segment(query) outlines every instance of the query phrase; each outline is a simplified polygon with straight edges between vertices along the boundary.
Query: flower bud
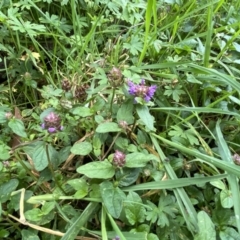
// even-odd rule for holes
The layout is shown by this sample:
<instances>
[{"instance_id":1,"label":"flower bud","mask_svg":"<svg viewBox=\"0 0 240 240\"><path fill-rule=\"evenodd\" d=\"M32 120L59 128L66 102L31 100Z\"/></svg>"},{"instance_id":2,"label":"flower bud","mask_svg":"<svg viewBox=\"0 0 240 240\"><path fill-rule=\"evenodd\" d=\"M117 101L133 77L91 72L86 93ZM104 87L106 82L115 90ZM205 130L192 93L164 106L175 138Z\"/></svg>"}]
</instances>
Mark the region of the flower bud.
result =
<instances>
[{"instance_id":1,"label":"flower bud","mask_svg":"<svg viewBox=\"0 0 240 240\"><path fill-rule=\"evenodd\" d=\"M125 157L126 159L126 155L120 151L116 150L114 154L113 160L113 164L118 167L120 168L124 166L126 162Z\"/></svg>"},{"instance_id":2,"label":"flower bud","mask_svg":"<svg viewBox=\"0 0 240 240\"><path fill-rule=\"evenodd\" d=\"M6 114L5 112L5 116L7 119L11 119L13 116L11 112L7 112Z\"/></svg>"},{"instance_id":3,"label":"flower bud","mask_svg":"<svg viewBox=\"0 0 240 240\"><path fill-rule=\"evenodd\" d=\"M127 129L128 125L128 123L126 121L122 120L121 119L118 123L119 127L121 127L123 129Z\"/></svg>"}]
</instances>

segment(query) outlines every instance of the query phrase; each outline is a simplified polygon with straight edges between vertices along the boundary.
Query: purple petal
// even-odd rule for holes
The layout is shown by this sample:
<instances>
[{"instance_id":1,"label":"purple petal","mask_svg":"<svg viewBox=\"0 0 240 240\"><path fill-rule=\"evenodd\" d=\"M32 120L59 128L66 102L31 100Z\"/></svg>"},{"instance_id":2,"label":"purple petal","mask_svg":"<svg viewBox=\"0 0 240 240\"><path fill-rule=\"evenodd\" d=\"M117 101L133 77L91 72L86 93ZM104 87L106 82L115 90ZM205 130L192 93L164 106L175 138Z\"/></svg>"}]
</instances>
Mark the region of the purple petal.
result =
<instances>
[{"instance_id":1,"label":"purple petal","mask_svg":"<svg viewBox=\"0 0 240 240\"><path fill-rule=\"evenodd\" d=\"M56 128L54 127L49 127L48 130L49 133L52 133L56 132Z\"/></svg>"},{"instance_id":2,"label":"purple petal","mask_svg":"<svg viewBox=\"0 0 240 240\"><path fill-rule=\"evenodd\" d=\"M45 123L42 123L41 126L42 129L45 129Z\"/></svg>"}]
</instances>

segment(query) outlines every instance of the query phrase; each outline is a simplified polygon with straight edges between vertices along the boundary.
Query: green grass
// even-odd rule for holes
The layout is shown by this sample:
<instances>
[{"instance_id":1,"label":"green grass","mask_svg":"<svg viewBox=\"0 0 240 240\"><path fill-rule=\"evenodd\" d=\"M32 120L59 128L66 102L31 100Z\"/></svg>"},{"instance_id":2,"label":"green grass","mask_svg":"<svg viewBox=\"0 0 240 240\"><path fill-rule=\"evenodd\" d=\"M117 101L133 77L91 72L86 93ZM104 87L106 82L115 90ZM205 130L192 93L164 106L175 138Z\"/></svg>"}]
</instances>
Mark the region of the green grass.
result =
<instances>
[{"instance_id":1,"label":"green grass","mask_svg":"<svg viewBox=\"0 0 240 240\"><path fill-rule=\"evenodd\" d=\"M177 1L138 0L134 2L106 0L96 1L54 1L13 0L0 2L0 82L0 200L1 204L0 239L84 239L88 240L101 239L129 240L186 239L240 239L240 198L239 185L240 169L239 112L240 74L239 68L240 49L238 1L207 1L203 0ZM146 101L144 93L149 92L149 85L156 85L157 89L150 101ZM135 99L129 91L129 80L136 86ZM143 78L146 84L139 89L139 84Z\"/></svg>"}]
</instances>

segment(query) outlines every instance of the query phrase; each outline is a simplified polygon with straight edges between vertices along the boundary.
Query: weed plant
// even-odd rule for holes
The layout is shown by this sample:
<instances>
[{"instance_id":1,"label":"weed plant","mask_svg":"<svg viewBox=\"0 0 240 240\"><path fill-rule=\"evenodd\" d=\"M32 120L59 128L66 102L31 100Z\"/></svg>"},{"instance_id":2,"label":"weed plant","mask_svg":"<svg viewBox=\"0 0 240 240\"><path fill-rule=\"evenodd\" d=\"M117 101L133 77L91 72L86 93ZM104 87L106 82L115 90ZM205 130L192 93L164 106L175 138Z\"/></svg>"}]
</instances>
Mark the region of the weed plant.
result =
<instances>
[{"instance_id":1,"label":"weed plant","mask_svg":"<svg viewBox=\"0 0 240 240\"><path fill-rule=\"evenodd\" d=\"M197 0L137 0L133 1L117 0L1 0L0 5L0 149L0 239L67 240L80 239L84 240L107 239L124 240L187 240L240 239L240 195L239 191L240 163L240 115L239 111L240 75L240 29L239 0Z\"/></svg>"}]
</instances>

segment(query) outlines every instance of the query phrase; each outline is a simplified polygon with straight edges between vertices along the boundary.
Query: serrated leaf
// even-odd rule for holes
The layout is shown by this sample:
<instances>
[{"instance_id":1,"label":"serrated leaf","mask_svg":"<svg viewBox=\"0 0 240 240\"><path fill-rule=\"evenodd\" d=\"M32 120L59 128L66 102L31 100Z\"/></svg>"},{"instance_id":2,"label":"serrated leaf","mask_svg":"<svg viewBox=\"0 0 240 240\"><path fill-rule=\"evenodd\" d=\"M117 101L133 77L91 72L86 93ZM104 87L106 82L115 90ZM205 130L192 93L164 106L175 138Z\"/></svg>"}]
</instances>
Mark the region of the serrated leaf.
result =
<instances>
[{"instance_id":1,"label":"serrated leaf","mask_svg":"<svg viewBox=\"0 0 240 240\"><path fill-rule=\"evenodd\" d=\"M121 130L121 129L118 125L117 123L111 122L107 122L99 124L97 128L96 127L96 132L101 133L116 132L122 131Z\"/></svg>"},{"instance_id":2,"label":"serrated leaf","mask_svg":"<svg viewBox=\"0 0 240 240\"><path fill-rule=\"evenodd\" d=\"M92 144L86 141L85 142L81 142L77 143L74 144L70 151L72 151L70 152L76 155L80 155L84 156L89 154L92 150Z\"/></svg>"},{"instance_id":3,"label":"serrated leaf","mask_svg":"<svg viewBox=\"0 0 240 240\"><path fill-rule=\"evenodd\" d=\"M109 214L110 214L115 218L119 218L120 215L123 207L123 202L126 198L126 197L124 193L120 188L116 187L115 188L111 182L104 182L100 184L101 195L103 200L103 202Z\"/></svg>"},{"instance_id":4,"label":"serrated leaf","mask_svg":"<svg viewBox=\"0 0 240 240\"><path fill-rule=\"evenodd\" d=\"M150 131L154 130L154 118L149 112L149 110L147 106L143 105L138 105L136 108L137 113L139 117Z\"/></svg>"},{"instance_id":5,"label":"serrated leaf","mask_svg":"<svg viewBox=\"0 0 240 240\"><path fill-rule=\"evenodd\" d=\"M115 170L111 163L109 161L105 160L106 161L101 161L91 162L77 168L77 172L85 175L90 178L108 179L109 178L113 177L115 173Z\"/></svg>"},{"instance_id":6,"label":"serrated leaf","mask_svg":"<svg viewBox=\"0 0 240 240\"><path fill-rule=\"evenodd\" d=\"M158 160L158 159L155 155L149 154L147 155L142 153L136 152L138 153L134 153L128 154L126 156L126 162L125 166L131 168L135 168L147 166L145 165L151 160L159 161Z\"/></svg>"},{"instance_id":7,"label":"serrated leaf","mask_svg":"<svg viewBox=\"0 0 240 240\"><path fill-rule=\"evenodd\" d=\"M26 131L25 133L25 128L23 123L20 119L12 118L14 119L10 119L8 123L8 125L15 134L21 137L22 137L26 138L27 136Z\"/></svg>"},{"instance_id":8,"label":"serrated leaf","mask_svg":"<svg viewBox=\"0 0 240 240\"><path fill-rule=\"evenodd\" d=\"M198 220L198 225L199 229L198 233L195 237L194 240L201 240L205 239L210 240L216 240L216 234L215 227L211 219L206 212L202 211L200 211L197 216Z\"/></svg>"}]
</instances>

